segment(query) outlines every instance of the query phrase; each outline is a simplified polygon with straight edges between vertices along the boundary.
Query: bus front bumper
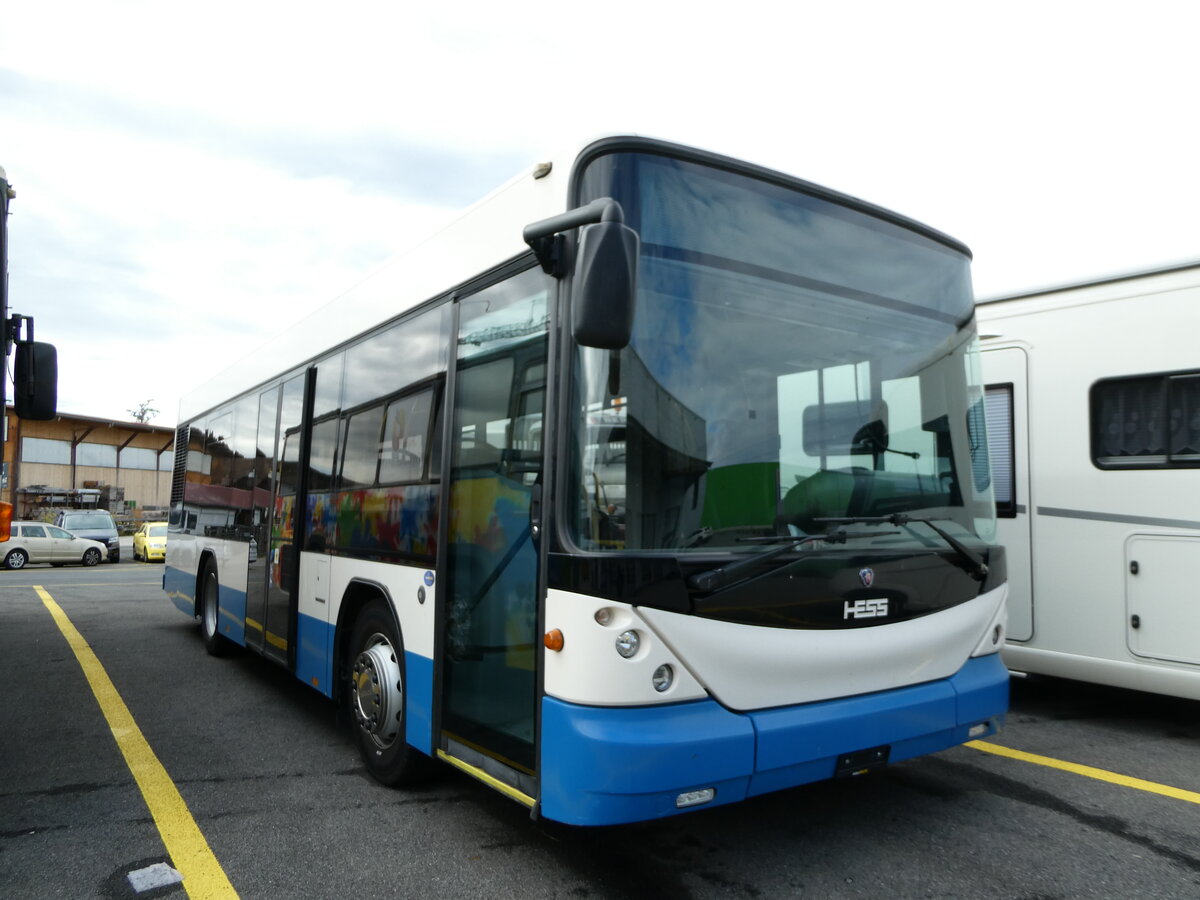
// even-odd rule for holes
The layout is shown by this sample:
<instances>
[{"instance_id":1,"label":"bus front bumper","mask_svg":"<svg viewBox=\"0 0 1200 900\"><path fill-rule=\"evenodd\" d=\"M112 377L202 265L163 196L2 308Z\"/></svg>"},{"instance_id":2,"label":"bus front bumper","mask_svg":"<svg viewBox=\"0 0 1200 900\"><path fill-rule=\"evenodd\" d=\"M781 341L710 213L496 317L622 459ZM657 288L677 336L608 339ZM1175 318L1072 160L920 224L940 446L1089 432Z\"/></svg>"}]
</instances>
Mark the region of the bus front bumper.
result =
<instances>
[{"instance_id":1,"label":"bus front bumper","mask_svg":"<svg viewBox=\"0 0 1200 900\"><path fill-rule=\"evenodd\" d=\"M732 712L711 699L669 706L624 708L579 706L547 697L543 698L540 815L569 824L602 825L642 821L733 802L760 794L869 769L879 762L892 762L931 753L995 733L1002 726L1008 703L1008 673L998 653L971 659L949 679L865 695L747 713Z\"/></svg>"}]
</instances>

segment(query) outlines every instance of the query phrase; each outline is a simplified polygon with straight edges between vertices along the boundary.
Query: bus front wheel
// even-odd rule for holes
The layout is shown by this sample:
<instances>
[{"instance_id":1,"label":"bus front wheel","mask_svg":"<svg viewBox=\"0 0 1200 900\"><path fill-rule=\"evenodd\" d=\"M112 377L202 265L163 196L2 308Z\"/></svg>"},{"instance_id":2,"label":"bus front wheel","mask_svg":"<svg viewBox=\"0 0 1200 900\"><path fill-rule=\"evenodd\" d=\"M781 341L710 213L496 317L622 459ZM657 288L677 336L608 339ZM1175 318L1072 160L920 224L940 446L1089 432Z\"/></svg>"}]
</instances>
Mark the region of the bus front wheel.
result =
<instances>
[{"instance_id":1,"label":"bus front wheel","mask_svg":"<svg viewBox=\"0 0 1200 900\"><path fill-rule=\"evenodd\" d=\"M405 684L403 646L390 613L382 600L374 600L363 609L354 623L349 661L348 700L354 719L355 739L366 768L375 779L387 785L412 783L420 778L424 768L420 753L408 745L405 735Z\"/></svg>"}]
</instances>

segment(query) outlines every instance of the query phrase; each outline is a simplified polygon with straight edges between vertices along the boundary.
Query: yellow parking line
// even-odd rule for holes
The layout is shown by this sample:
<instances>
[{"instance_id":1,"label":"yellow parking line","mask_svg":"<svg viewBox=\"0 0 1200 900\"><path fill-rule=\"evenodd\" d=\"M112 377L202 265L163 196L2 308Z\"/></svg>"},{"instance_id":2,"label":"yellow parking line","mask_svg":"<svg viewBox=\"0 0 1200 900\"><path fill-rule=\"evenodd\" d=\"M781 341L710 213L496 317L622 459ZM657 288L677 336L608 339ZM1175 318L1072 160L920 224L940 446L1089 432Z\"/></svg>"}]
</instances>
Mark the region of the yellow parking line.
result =
<instances>
[{"instance_id":1,"label":"yellow parking line","mask_svg":"<svg viewBox=\"0 0 1200 900\"><path fill-rule=\"evenodd\" d=\"M964 745L983 752L1057 769L1121 786L1158 794L1196 804L1200 804L1200 793L1157 783L1101 769L1025 752L984 741L970 741Z\"/></svg>"},{"instance_id":2,"label":"yellow parking line","mask_svg":"<svg viewBox=\"0 0 1200 900\"><path fill-rule=\"evenodd\" d=\"M183 875L183 885L191 898L236 898L237 894L193 818L177 788L149 745L96 655L62 609L41 586L34 586L74 653L85 674L116 741L152 815L174 867Z\"/></svg>"}]
</instances>

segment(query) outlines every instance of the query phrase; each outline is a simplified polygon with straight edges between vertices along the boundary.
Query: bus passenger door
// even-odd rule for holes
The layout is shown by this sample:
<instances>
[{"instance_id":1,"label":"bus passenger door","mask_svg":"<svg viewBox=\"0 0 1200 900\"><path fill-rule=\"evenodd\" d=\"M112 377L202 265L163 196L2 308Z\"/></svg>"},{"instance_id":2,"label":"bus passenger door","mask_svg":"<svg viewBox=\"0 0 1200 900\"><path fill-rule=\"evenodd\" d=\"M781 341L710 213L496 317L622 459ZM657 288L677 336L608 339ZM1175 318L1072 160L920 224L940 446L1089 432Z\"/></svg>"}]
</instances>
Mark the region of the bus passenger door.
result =
<instances>
[{"instance_id":1,"label":"bus passenger door","mask_svg":"<svg viewBox=\"0 0 1200 900\"><path fill-rule=\"evenodd\" d=\"M540 513L543 457L542 434L545 401L548 300L553 282L539 269L531 269L459 300L452 413L449 430L448 514L443 513L440 541L444 562L439 593L443 608L440 747L449 755L481 769L513 788L518 798L532 803L536 793L537 638L539 589L538 540L533 528Z\"/></svg>"},{"instance_id":2,"label":"bus passenger door","mask_svg":"<svg viewBox=\"0 0 1200 900\"><path fill-rule=\"evenodd\" d=\"M311 409L311 391L305 392L306 383L313 380L308 373L291 378L282 386L278 432L279 445L275 495L268 542L266 601L263 654L281 663L288 664L297 599L298 555L296 550L297 528L304 528L305 489L303 484L308 455L305 426L312 416L305 411Z\"/></svg>"}]
</instances>

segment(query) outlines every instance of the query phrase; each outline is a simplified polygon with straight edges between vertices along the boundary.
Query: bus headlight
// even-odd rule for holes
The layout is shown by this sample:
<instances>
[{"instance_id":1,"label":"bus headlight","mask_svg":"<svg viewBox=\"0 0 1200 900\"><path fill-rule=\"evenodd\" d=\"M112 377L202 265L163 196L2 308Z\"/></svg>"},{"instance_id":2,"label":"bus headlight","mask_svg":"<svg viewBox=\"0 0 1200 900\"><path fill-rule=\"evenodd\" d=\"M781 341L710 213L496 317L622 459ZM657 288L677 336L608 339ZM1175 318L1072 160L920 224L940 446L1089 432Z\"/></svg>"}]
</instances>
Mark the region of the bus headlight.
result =
<instances>
[{"instance_id":1,"label":"bus headlight","mask_svg":"<svg viewBox=\"0 0 1200 900\"><path fill-rule=\"evenodd\" d=\"M652 678L652 683L655 691L661 693L667 691L673 683L674 679L674 672L672 667L668 664L662 664L654 672Z\"/></svg>"},{"instance_id":2,"label":"bus headlight","mask_svg":"<svg viewBox=\"0 0 1200 900\"><path fill-rule=\"evenodd\" d=\"M640 637L637 631L633 630L627 630L619 635L616 639L615 644L618 654L624 658L632 658L637 652L640 645Z\"/></svg>"}]
</instances>

